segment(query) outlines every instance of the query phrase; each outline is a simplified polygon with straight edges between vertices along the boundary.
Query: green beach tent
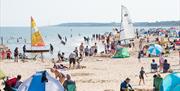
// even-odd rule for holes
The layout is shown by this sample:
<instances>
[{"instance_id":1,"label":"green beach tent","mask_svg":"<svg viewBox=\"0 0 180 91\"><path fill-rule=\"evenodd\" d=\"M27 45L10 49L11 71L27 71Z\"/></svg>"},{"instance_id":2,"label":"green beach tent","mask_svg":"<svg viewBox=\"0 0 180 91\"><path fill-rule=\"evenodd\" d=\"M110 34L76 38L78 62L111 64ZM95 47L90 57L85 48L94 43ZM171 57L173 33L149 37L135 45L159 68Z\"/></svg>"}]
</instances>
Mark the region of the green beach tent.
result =
<instances>
[{"instance_id":1,"label":"green beach tent","mask_svg":"<svg viewBox=\"0 0 180 91\"><path fill-rule=\"evenodd\" d=\"M121 48L117 50L115 54L112 58L126 58L130 57L130 55L127 49L128 48Z\"/></svg>"},{"instance_id":2,"label":"green beach tent","mask_svg":"<svg viewBox=\"0 0 180 91\"><path fill-rule=\"evenodd\" d=\"M0 71L0 80L5 78L5 74L4 73L1 69Z\"/></svg>"}]
</instances>

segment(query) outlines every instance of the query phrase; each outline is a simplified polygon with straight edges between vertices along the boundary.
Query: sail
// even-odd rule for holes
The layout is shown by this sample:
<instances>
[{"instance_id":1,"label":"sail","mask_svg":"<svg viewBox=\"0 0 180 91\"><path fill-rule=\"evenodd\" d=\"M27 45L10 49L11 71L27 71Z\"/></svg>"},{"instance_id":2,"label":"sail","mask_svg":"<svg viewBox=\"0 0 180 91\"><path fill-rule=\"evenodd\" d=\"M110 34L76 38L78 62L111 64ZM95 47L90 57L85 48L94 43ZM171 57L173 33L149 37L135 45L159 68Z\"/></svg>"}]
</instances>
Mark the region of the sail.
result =
<instances>
[{"instance_id":1,"label":"sail","mask_svg":"<svg viewBox=\"0 0 180 91\"><path fill-rule=\"evenodd\" d=\"M121 21L120 36L120 40L126 40L135 38L135 31L133 27L132 21L131 21L129 13L127 8L123 6L121 6Z\"/></svg>"},{"instance_id":2,"label":"sail","mask_svg":"<svg viewBox=\"0 0 180 91\"><path fill-rule=\"evenodd\" d=\"M42 37L40 32L37 27L34 19L31 17L31 29L34 30L34 31L31 36L32 36L31 43L32 46L45 46L45 44Z\"/></svg>"}]
</instances>

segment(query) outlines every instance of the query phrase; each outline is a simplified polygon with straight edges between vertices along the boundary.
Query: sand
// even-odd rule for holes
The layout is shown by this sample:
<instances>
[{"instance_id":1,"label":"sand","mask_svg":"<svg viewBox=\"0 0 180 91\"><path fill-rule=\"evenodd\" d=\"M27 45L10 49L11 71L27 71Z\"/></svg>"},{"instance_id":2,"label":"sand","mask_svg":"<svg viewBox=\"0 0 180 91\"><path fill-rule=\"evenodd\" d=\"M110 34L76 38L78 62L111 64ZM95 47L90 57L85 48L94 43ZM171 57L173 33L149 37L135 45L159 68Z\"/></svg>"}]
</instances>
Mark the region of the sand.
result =
<instances>
[{"instance_id":1,"label":"sand","mask_svg":"<svg viewBox=\"0 0 180 91\"><path fill-rule=\"evenodd\" d=\"M151 61L153 58L142 58L142 62L140 63L138 62L137 55L132 53L130 58L118 59L107 58L97 57L90 57L84 58L84 59L81 63L81 65L86 66L86 68L80 69L68 70L68 71L72 76L73 80L77 81L76 82L77 87L77 91L119 91L120 85L121 82L127 77L131 78L131 82L130 82L133 87L133 88L146 89L152 89L153 77L153 73L150 73L150 65ZM17 75L17 74L21 74L22 76L22 81L28 78L32 75L37 71L46 70L53 76L55 76L50 72L49 68L50 68L54 65L49 61L45 61L44 63L40 61L27 60L29 61L24 63L23 62L15 63L11 60L1 60L0 65L0 69L2 69L8 76L13 77ZM171 69L176 72L180 72L180 69L178 53L177 51L172 53L167 57L165 57L171 65ZM144 68L147 73L147 77L145 77L145 85L141 85L141 86L138 85L139 81L139 73L140 69L143 65ZM170 73L163 74L165 73L161 73L162 77L166 77L165 76ZM158 62L158 57L154 58ZM1 90L2 89L3 85L0 85ZM66 62L65 65L68 65L68 62Z\"/></svg>"}]
</instances>

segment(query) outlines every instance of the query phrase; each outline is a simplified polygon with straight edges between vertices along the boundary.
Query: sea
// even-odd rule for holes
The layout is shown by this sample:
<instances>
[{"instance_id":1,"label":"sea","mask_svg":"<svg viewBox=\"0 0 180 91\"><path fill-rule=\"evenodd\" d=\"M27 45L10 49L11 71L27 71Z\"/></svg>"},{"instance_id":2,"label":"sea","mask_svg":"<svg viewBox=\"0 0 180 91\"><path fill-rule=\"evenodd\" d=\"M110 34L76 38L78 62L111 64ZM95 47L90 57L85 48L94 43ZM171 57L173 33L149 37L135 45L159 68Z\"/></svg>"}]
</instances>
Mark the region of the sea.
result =
<instances>
[{"instance_id":1,"label":"sea","mask_svg":"<svg viewBox=\"0 0 180 91\"><path fill-rule=\"evenodd\" d=\"M99 42L97 41L90 41L90 43L85 43L84 40L84 36L92 38L92 35L95 34L103 34L107 32L113 32L113 28L115 27L109 26L100 26L96 27L90 26L92 27L86 26L71 26L73 27L67 26L50 26L46 27L39 27L39 29L42 35L44 41L46 45L45 49L49 49L49 44L52 44L54 48L54 52L52 56L50 53L45 53L43 54L46 59L49 58L57 58L57 55L59 51L62 52L64 52L66 57L76 48L74 47L79 47L81 43L84 43L84 46L90 46L94 45L95 42ZM19 52L22 53L22 49L23 45L26 45L28 50L29 47L30 49L31 37L31 28L29 27L0 27L0 37L3 37L3 44L4 44L13 52L16 46L17 47L19 48ZM62 38L67 38L67 42L66 45L63 45L60 40L58 36L58 34L62 36ZM99 46L98 44L98 50L99 52L104 50L104 46L100 44ZM153 27L135 27L141 30L142 28L146 30ZM19 42L17 42L17 40L19 37Z\"/></svg>"}]
</instances>

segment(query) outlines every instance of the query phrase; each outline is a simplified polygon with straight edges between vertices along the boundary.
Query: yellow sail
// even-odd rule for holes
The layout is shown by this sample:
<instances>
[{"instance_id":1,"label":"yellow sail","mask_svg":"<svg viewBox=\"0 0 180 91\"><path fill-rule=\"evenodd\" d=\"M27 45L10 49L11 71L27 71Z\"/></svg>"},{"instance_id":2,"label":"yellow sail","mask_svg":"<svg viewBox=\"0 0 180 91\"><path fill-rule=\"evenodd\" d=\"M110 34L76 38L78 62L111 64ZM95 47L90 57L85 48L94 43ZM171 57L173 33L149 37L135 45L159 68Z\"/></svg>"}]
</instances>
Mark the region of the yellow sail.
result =
<instances>
[{"instance_id":1,"label":"yellow sail","mask_svg":"<svg viewBox=\"0 0 180 91\"><path fill-rule=\"evenodd\" d=\"M42 37L40 32L37 27L34 19L31 17L31 27L33 31L34 29L34 32L32 34L31 45L34 46L45 46L45 44Z\"/></svg>"}]
</instances>

